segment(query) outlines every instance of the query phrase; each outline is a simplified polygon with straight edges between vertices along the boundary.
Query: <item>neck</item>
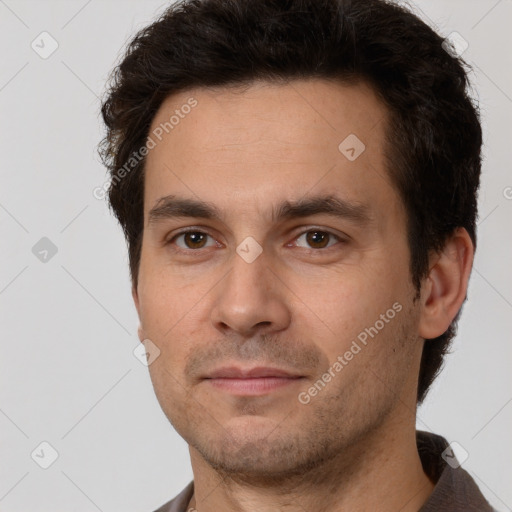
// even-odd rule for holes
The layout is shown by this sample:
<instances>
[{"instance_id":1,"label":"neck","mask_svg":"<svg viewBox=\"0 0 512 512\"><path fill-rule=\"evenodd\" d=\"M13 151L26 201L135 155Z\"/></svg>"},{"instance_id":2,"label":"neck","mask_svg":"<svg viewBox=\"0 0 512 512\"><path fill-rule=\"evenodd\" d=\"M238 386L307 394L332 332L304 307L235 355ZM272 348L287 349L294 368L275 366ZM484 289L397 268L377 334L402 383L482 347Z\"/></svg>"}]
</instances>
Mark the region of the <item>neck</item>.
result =
<instances>
[{"instance_id":1,"label":"neck","mask_svg":"<svg viewBox=\"0 0 512 512\"><path fill-rule=\"evenodd\" d=\"M417 512L435 487L423 471L416 444L414 421L405 432L404 425L384 425L376 432L366 435L351 447L307 472L281 479L273 485L267 478L264 485L261 481L241 480L235 475L224 475L211 467L194 448L190 447L191 460L194 476L194 495L187 509L193 508L200 512L212 512L220 510L227 512L272 511L301 512L308 510L335 512L377 510L381 512Z\"/></svg>"}]
</instances>

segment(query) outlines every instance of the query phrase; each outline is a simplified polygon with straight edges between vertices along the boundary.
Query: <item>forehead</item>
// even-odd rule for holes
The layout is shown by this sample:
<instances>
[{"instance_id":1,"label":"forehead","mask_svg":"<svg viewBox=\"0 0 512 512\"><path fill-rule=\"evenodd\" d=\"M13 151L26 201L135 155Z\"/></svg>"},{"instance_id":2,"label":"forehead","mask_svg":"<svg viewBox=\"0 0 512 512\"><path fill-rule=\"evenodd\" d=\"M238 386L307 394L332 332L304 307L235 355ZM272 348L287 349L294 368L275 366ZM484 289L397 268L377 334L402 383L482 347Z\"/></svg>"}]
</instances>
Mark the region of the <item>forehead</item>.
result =
<instances>
[{"instance_id":1,"label":"forehead","mask_svg":"<svg viewBox=\"0 0 512 512\"><path fill-rule=\"evenodd\" d=\"M282 85L261 81L242 86L195 88L171 95L165 99L153 119L150 132L160 131L159 139L167 139L172 132L176 146L185 140L197 150L219 148L227 144L240 144L255 142L255 138L265 139L269 128L279 126L280 131L278 140L271 141L277 144L296 143L299 136L303 143L324 141L330 143L338 141L345 135L352 133L367 139L371 135L372 140L364 140L373 145L381 133L373 129L386 118L387 111L370 87L363 82L351 85L319 79L291 81Z\"/></svg>"},{"instance_id":2,"label":"forehead","mask_svg":"<svg viewBox=\"0 0 512 512\"><path fill-rule=\"evenodd\" d=\"M145 207L146 214L162 196L173 194L198 198L234 209L252 204L259 209L264 209L266 203L276 198L297 200L308 192L331 193L337 189L343 197L354 202L385 203L395 194L384 166L384 133L388 113L369 86L362 83L350 85L315 79L292 81L286 84L256 82L246 87L195 88L171 95L164 101L153 120L149 134L155 144L146 158Z\"/></svg>"}]
</instances>

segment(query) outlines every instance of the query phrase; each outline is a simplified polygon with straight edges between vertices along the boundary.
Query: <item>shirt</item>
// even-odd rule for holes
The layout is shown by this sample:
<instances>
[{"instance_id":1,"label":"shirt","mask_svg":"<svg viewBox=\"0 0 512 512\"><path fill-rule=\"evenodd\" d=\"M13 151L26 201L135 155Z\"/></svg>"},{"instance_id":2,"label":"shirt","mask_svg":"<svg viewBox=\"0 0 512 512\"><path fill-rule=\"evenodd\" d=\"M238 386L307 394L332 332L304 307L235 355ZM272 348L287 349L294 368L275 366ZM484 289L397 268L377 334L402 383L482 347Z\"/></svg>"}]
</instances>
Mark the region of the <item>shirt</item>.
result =
<instances>
[{"instance_id":1,"label":"shirt","mask_svg":"<svg viewBox=\"0 0 512 512\"><path fill-rule=\"evenodd\" d=\"M418 512L497 512L485 499L474 480L459 464L446 439L438 435L423 431L416 431L416 438L419 456L425 473L435 485L433 492ZM186 508L194 492L194 482L192 481L175 498L163 505L156 512L188 512ZM446 452L443 459L442 455L448 447ZM445 459L450 460L449 465Z\"/></svg>"}]
</instances>

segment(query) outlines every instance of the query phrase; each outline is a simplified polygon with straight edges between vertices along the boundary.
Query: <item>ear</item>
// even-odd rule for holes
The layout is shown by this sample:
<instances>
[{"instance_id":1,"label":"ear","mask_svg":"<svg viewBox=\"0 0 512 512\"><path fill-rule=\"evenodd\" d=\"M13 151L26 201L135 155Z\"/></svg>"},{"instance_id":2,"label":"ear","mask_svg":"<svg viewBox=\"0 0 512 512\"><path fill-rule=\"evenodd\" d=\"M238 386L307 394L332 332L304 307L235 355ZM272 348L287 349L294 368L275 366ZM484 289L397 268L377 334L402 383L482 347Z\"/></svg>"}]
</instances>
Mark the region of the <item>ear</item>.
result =
<instances>
[{"instance_id":1,"label":"ear","mask_svg":"<svg viewBox=\"0 0 512 512\"><path fill-rule=\"evenodd\" d=\"M419 328L419 335L425 339L435 338L443 334L448 328L460 309L466 297L468 282L473 262L474 248L472 241L465 228L457 228L454 233L447 241L442 251L431 257L429 274L422 284L421 298L422 306Z\"/></svg>"},{"instance_id":2,"label":"ear","mask_svg":"<svg viewBox=\"0 0 512 512\"><path fill-rule=\"evenodd\" d=\"M139 299L136 285L132 285L132 296L137 312L137 314L139 318L139 322L140 322L140 310ZM138 336L140 341L142 342L145 338L142 327L139 323L138 329Z\"/></svg>"}]
</instances>

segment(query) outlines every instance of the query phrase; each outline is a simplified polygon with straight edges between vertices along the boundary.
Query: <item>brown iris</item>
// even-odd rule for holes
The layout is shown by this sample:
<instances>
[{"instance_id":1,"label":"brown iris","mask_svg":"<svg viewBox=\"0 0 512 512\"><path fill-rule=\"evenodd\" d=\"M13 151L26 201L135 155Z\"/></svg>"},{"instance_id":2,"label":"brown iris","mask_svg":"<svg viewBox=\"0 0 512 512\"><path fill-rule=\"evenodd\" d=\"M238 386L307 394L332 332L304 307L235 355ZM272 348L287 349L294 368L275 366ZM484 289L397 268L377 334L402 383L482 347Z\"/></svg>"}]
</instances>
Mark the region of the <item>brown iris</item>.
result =
<instances>
[{"instance_id":1,"label":"brown iris","mask_svg":"<svg viewBox=\"0 0 512 512\"><path fill-rule=\"evenodd\" d=\"M207 235L203 233L199 232L187 232L183 234L184 240L186 245L190 248L195 249L202 248L206 240ZM191 243L191 244L187 243L187 236Z\"/></svg>"},{"instance_id":2,"label":"brown iris","mask_svg":"<svg viewBox=\"0 0 512 512\"><path fill-rule=\"evenodd\" d=\"M308 244L316 248L324 248L327 244L329 240L329 234L324 232L318 231L311 231L307 233L306 237Z\"/></svg>"}]
</instances>

